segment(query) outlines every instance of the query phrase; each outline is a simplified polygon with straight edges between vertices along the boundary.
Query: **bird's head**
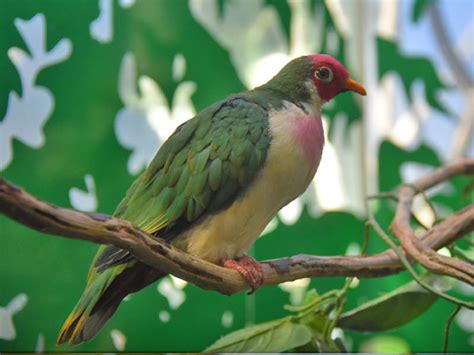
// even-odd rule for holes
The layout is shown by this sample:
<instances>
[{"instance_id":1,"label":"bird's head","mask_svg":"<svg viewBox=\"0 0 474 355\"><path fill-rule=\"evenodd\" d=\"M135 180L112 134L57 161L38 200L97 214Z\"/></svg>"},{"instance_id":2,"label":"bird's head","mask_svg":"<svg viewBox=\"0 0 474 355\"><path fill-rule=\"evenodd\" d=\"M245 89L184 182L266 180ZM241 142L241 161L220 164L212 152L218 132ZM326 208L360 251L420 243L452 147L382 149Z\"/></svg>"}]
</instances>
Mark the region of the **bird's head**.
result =
<instances>
[{"instance_id":1,"label":"bird's head","mask_svg":"<svg viewBox=\"0 0 474 355\"><path fill-rule=\"evenodd\" d=\"M288 63L276 76L263 86L280 91L293 101L312 102L316 101L320 105L328 101L338 94L349 90L365 96L366 92L364 87L351 78L345 67L337 60L329 55L321 54L303 56L295 59Z\"/></svg>"},{"instance_id":2,"label":"bird's head","mask_svg":"<svg viewBox=\"0 0 474 355\"><path fill-rule=\"evenodd\" d=\"M344 66L336 59L328 55L319 54L306 56L312 61L312 69L310 79L315 87L320 98L325 101L328 101L335 96L340 93L350 90L364 96L366 95L366 91L364 87L350 77L348 72Z\"/></svg>"}]
</instances>

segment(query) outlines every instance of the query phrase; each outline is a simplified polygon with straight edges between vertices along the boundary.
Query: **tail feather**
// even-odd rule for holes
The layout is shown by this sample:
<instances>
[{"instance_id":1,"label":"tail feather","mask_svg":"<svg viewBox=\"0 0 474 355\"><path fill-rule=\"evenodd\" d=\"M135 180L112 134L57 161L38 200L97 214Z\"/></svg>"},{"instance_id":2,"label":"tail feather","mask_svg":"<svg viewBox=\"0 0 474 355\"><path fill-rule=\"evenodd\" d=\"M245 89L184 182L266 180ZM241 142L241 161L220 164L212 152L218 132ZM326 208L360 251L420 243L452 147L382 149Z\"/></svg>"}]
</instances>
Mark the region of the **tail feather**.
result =
<instances>
[{"instance_id":1,"label":"tail feather","mask_svg":"<svg viewBox=\"0 0 474 355\"><path fill-rule=\"evenodd\" d=\"M90 316L95 306L104 294L107 289L118 275L125 269L126 265L121 265L111 268L98 275L98 277L87 285L85 291L62 327L56 343L60 344L66 342L73 344L78 344L89 339L84 339L82 332L86 324L88 324L88 328L90 328L89 322ZM120 303L121 299L117 304ZM103 323L107 320L106 318Z\"/></svg>"},{"instance_id":2,"label":"tail feather","mask_svg":"<svg viewBox=\"0 0 474 355\"><path fill-rule=\"evenodd\" d=\"M130 268L130 264L123 264L111 267L102 272L89 282L83 294L61 329L57 341L58 344L68 342L71 344L79 344L89 340L96 335L115 312L122 300L129 294L137 291L145 287L159 278L162 274L154 270L139 262L135 262Z\"/></svg>"}]
</instances>

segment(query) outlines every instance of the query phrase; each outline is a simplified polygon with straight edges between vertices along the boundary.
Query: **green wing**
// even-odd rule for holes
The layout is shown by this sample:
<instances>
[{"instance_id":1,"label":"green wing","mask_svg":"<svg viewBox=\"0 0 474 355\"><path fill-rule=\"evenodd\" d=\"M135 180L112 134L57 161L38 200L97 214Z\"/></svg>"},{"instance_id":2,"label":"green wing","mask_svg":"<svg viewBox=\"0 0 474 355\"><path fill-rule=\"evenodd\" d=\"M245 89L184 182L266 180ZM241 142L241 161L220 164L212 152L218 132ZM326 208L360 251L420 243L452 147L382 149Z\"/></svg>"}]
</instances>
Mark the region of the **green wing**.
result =
<instances>
[{"instance_id":1,"label":"green wing","mask_svg":"<svg viewBox=\"0 0 474 355\"><path fill-rule=\"evenodd\" d=\"M204 215L226 207L240 195L252 181L264 164L270 142L267 111L258 104L243 98L234 97L208 108L180 126L176 130L162 146L149 166L132 185L114 214L117 217L128 220L149 233L170 240ZM115 248L109 247L100 253L95 263L96 268L102 265L108 267L129 260L125 252Z\"/></svg>"}]
</instances>

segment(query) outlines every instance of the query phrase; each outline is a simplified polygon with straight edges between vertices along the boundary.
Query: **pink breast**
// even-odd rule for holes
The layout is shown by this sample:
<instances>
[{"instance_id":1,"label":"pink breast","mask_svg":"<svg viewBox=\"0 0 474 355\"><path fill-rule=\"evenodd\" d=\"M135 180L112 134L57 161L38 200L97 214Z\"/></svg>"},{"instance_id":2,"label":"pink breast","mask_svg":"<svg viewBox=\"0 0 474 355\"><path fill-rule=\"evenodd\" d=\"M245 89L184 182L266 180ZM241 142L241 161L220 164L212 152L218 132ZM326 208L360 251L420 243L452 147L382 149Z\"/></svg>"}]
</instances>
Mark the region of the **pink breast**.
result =
<instances>
[{"instance_id":1,"label":"pink breast","mask_svg":"<svg viewBox=\"0 0 474 355\"><path fill-rule=\"evenodd\" d=\"M295 131L297 144L299 144L303 152L305 159L309 165L319 164L324 144L324 135L321 118L313 116L306 116L296 120Z\"/></svg>"}]
</instances>

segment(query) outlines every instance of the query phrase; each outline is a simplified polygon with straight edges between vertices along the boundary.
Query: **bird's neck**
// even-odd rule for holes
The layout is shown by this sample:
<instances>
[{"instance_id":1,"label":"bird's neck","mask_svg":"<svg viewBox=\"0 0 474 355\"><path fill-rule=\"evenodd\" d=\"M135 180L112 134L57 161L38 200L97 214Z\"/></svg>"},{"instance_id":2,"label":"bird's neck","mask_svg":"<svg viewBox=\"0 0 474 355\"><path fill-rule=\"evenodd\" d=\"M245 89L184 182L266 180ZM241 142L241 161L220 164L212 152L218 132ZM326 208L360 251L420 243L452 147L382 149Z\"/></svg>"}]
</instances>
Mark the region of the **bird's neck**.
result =
<instances>
[{"instance_id":1,"label":"bird's neck","mask_svg":"<svg viewBox=\"0 0 474 355\"><path fill-rule=\"evenodd\" d=\"M247 92L247 95L251 96L252 100L253 101L260 104L270 110L284 110L287 104L291 103L297 106L308 114L313 115L320 115L322 103L321 100L315 91L310 89L311 83L302 83L296 84L290 88L282 87L271 82Z\"/></svg>"}]
</instances>

